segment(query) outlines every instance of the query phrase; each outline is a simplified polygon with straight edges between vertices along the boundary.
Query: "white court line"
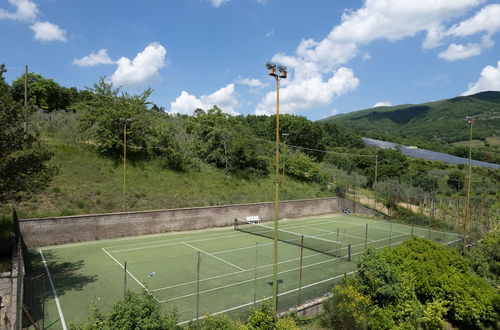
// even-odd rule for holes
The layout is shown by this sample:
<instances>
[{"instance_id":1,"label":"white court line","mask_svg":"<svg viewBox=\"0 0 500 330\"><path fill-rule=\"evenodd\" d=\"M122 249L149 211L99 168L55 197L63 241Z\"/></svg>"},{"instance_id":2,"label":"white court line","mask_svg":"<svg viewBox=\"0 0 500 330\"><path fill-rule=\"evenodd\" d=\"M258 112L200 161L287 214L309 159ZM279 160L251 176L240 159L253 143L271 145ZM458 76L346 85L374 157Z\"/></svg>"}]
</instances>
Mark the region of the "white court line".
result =
<instances>
[{"instance_id":1,"label":"white court line","mask_svg":"<svg viewBox=\"0 0 500 330\"><path fill-rule=\"evenodd\" d=\"M224 310L200 317L199 316L199 320L206 318L208 316L224 313L255 304L273 298L270 296L255 301L237 306ZM332 278L326 279L322 281L307 285L302 287L301 289L307 288L315 285L334 280L338 278L344 277L346 275L351 275L357 272L357 270L348 273L336 276ZM291 293L299 290L299 288L297 288L284 292L280 293L277 295L278 297L289 294ZM187 324L185 323L196 321L196 319L191 319L193 320L189 320L178 323L178 325Z\"/></svg>"},{"instance_id":2,"label":"white court line","mask_svg":"<svg viewBox=\"0 0 500 330\"><path fill-rule=\"evenodd\" d=\"M201 249L195 247L185 242L183 242L183 244L189 247L201 252L210 256L227 264L239 269L239 270L244 271L246 270L242 268L223 259L212 254Z\"/></svg>"},{"instance_id":3,"label":"white court line","mask_svg":"<svg viewBox=\"0 0 500 330\"><path fill-rule=\"evenodd\" d=\"M266 297L261 299L244 304L220 311L214 313L208 314L199 318L199 319L203 319L209 316L225 313L245 307L252 305L255 303L259 303L263 301L271 299L273 297ZM342 274L333 277L307 285L301 287L301 289L308 288L320 284L340 278L346 275ZM299 290L298 288L281 293L280 292L277 297L289 294L295 292ZM191 320L187 320L177 324L179 325L185 324L189 322L196 321L196 319ZM355 270L345 274L351 275L359 271ZM389 246L398 245L402 243L402 242L391 244L387 246ZM454 241L445 243L446 244L451 244L459 240ZM386 247L384 246L375 249L380 249ZM359 254L363 252L359 252L355 254ZM418 237L424 237L423 235ZM165 302L161 301L160 303Z\"/></svg>"},{"instance_id":4,"label":"white court line","mask_svg":"<svg viewBox=\"0 0 500 330\"><path fill-rule=\"evenodd\" d=\"M105 247L109 250L113 248L119 247L140 245L165 242L166 241L179 241L188 240L192 238L197 238L201 236L193 234L191 234L195 236L187 235L184 237L164 239L151 242L132 243ZM333 223L337 221L331 221L325 218L325 219L314 220L309 222L310 224L323 223ZM206 236L220 235L213 238L213 239L220 238L224 238L229 236L219 233L214 233L212 234L203 235ZM295 222L308 221L303 219L289 219L286 223L293 223ZM156 236L161 235L168 235L168 233L161 234L157 234ZM144 237L140 238L130 238L133 239L144 239ZM218 228L221 230L224 230L228 228ZM196 242L196 240L192 240L189 242ZM115 250L110 252L116 252Z\"/></svg>"},{"instance_id":5,"label":"white court line","mask_svg":"<svg viewBox=\"0 0 500 330\"><path fill-rule=\"evenodd\" d=\"M151 294L150 290L149 290L127 269L126 271L137 283L149 293ZM118 264L123 269L125 269L124 265L123 265L107 251L103 248L100 249L104 252ZM155 298L156 300L156 297Z\"/></svg>"},{"instance_id":6,"label":"white court line","mask_svg":"<svg viewBox=\"0 0 500 330\"><path fill-rule=\"evenodd\" d=\"M256 269L254 268L247 270L224 274L201 280L199 281L202 282L225 277L240 274L249 271L253 271ZM150 291L159 291L182 286L188 285L198 282L196 281L190 281L169 286L165 287L158 288ZM306 268L329 262L336 260L341 258L335 258L324 261L317 262L303 267ZM278 261L278 265L294 262L300 260L300 258L295 258L279 262ZM315 254L304 256L303 259L305 259L321 255L324 255L324 253L315 253ZM277 273L280 274L286 273L288 272L297 270L300 268L294 268ZM272 264L257 267L257 269L270 268ZM388 240L391 238L386 238L373 241L369 243L374 243L379 242L384 240ZM400 241L399 243L395 243L376 248L377 249L402 243ZM351 245L352 248L364 245L364 243L359 243L361 244ZM403 234L392 237L392 239L406 235L412 235L408 233L409 234ZM350 255L355 255L365 252L363 251L361 252L354 253ZM340 248L343 250L347 249L347 245L346 247ZM254 248L256 246L251 246Z\"/></svg>"},{"instance_id":7,"label":"white court line","mask_svg":"<svg viewBox=\"0 0 500 330\"><path fill-rule=\"evenodd\" d=\"M39 252L41 256L46 272L48 276L49 282L51 286L54 297L61 322L61 323L63 330L67 330L67 328L62 310L60 304L51 275L44 257L43 253L41 249L39 249Z\"/></svg>"},{"instance_id":8,"label":"white court line","mask_svg":"<svg viewBox=\"0 0 500 330\"><path fill-rule=\"evenodd\" d=\"M315 230L325 232L331 234L336 234L336 232L333 232L316 228L313 227L303 226L303 228L306 228ZM342 235L345 236L356 238L363 240L365 240L365 238L360 237L343 233ZM366 239L370 242L372 242L372 240L368 239Z\"/></svg>"},{"instance_id":9,"label":"white court line","mask_svg":"<svg viewBox=\"0 0 500 330\"><path fill-rule=\"evenodd\" d=\"M244 233L239 234L228 235L224 235L208 238L183 241L182 241L171 243L157 244L148 246L132 248L127 249L115 250L109 251L113 253L131 251L145 249L158 247L169 246L178 244L182 244L183 242L194 243L205 241L231 237L245 236L248 234ZM286 227L289 228L298 228L302 226L289 226L291 227ZM149 242L149 244L153 244L157 242ZM146 243L136 243L139 244L148 244ZM315 222L310 224L319 224ZM324 224L323 220L320 224ZM123 246L129 246L127 245L120 245ZM328 222L331 223L335 223L333 222ZM135 244L131 244L129 245L133 245ZM168 241L170 240L165 240Z\"/></svg>"}]
</instances>

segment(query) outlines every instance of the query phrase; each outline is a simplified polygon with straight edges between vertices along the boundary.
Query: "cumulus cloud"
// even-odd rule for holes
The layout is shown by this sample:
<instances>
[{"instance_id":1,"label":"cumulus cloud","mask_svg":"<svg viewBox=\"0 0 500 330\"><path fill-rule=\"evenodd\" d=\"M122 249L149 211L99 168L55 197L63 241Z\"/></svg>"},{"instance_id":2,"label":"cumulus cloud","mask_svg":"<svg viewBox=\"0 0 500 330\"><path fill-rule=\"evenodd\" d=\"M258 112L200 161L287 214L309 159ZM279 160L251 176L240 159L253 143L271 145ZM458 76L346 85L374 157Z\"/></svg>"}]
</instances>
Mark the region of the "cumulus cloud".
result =
<instances>
[{"instance_id":1,"label":"cumulus cloud","mask_svg":"<svg viewBox=\"0 0 500 330\"><path fill-rule=\"evenodd\" d=\"M88 55L78 59L74 59L72 63L74 65L88 67L96 66L102 64L113 64L114 62L109 56L106 49L102 49L97 52L92 52L92 53Z\"/></svg>"},{"instance_id":2,"label":"cumulus cloud","mask_svg":"<svg viewBox=\"0 0 500 330\"><path fill-rule=\"evenodd\" d=\"M30 27L35 33L34 39L45 42L56 41L63 41L63 42L67 41L66 36L66 31L62 29L57 25L49 22L37 22L30 26Z\"/></svg>"},{"instance_id":3,"label":"cumulus cloud","mask_svg":"<svg viewBox=\"0 0 500 330\"><path fill-rule=\"evenodd\" d=\"M159 72L165 65L165 61L166 49L159 43L155 42L150 44L141 52L139 52L133 60L125 57L122 57L117 61L118 67L111 77L112 82L117 85L126 86L139 85L153 82L161 80Z\"/></svg>"},{"instance_id":4,"label":"cumulus cloud","mask_svg":"<svg viewBox=\"0 0 500 330\"><path fill-rule=\"evenodd\" d=\"M15 11L13 12L7 11L3 9L0 9L0 19L8 19L22 21L34 21L39 12L37 5L33 2L29 0L8 0L11 5L15 7Z\"/></svg>"},{"instance_id":5,"label":"cumulus cloud","mask_svg":"<svg viewBox=\"0 0 500 330\"><path fill-rule=\"evenodd\" d=\"M379 107L383 107L392 106L391 102L385 101L381 101L376 103L372 106L372 108Z\"/></svg>"},{"instance_id":6,"label":"cumulus cloud","mask_svg":"<svg viewBox=\"0 0 500 330\"><path fill-rule=\"evenodd\" d=\"M203 95L199 98L184 91L182 91L180 96L176 98L176 100L170 104L170 113L191 114L198 108L206 110L212 108L215 104L224 112L234 115L240 115L236 110L238 105L238 101L236 97L234 84L230 84L208 95Z\"/></svg>"},{"instance_id":7,"label":"cumulus cloud","mask_svg":"<svg viewBox=\"0 0 500 330\"><path fill-rule=\"evenodd\" d=\"M217 8L221 6L223 4L227 2L229 2L229 0L210 0L212 5L212 6Z\"/></svg>"},{"instance_id":8,"label":"cumulus cloud","mask_svg":"<svg viewBox=\"0 0 500 330\"><path fill-rule=\"evenodd\" d=\"M439 53L438 57L445 60L450 61L454 61L463 59L479 55L481 52L481 45L476 43L471 43L464 45L452 43L445 51Z\"/></svg>"},{"instance_id":9,"label":"cumulus cloud","mask_svg":"<svg viewBox=\"0 0 500 330\"><path fill-rule=\"evenodd\" d=\"M250 87L254 88L258 88L266 86L261 80L253 78L244 78L236 80L236 83Z\"/></svg>"},{"instance_id":10,"label":"cumulus cloud","mask_svg":"<svg viewBox=\"0 0 500 330\"><path fill-rule=\"evenodd\" d=\"M498 61L496 67L489 65L484 68L481 72L480 77L477 82L468 85L468 90L461 95L469 95L484 91L500 91L500 61Z\"/></svg>"},{"instance_id":11,"label":"cumulus cloud","mask_svg":"<svg viewBox=\"0 0 500 330\"><path fill-rule=\"evenodd\" d=\"M448 35L463 37L472 35L483 31L488 34L492 34L496 32L500 31L500 4L493 4L484 7L479 11L472 17L461 22L451 27L447 32Z\"/></svg>"},{"instance_id":12,"label":"cumulus cloud","mask_svg":"<svg viewBox=\"0 0 500 330\"><path fill-rule=\"evenodd\" d=\"M298 111L327 105L331 103L334 97L341 95L356 89L359 84L359 82L350 68L341 67L330 76L329 80L323 81L322 76L318 73L307 78L301 77L286 85L280 91L280 112L287 113L294 113ZM257 106L255 113L258 115L268 115L275 112L276 93L273 91L267 93Z\"/></svg>"},{"instance_id":13,"label":"cumulus cloud","mask_svg":"<svg viewBox=\"0 0 500 330\"><path fill-rule=\"evenodd\" d=\"M282 97L284 111L294 112L315 107L328 105L335 97L356 89L359 81L348 68L337 69L359 55L365 60L369 59L370 55L359 48L379 39L393 41L423 33L427 34L421 45L424 49L439 46L446 31L445 26L450 20L461 16L474 7L480 4L484 0L422 0L418 1L410 0L365 0L361 8L345 12L342 16L340 24L336 25L323 40L305 39L298 44L294 55L282 54L274 54L272 61L288 66L291 79L283 82L284 87ZM272 93L267 93L257 106L256 113L261 114L271 113ZM334 92L332 82L333 77L337 77L334 81L339 80L338 75L344 73L349 73Z\"/></svg>"}]
</instances>

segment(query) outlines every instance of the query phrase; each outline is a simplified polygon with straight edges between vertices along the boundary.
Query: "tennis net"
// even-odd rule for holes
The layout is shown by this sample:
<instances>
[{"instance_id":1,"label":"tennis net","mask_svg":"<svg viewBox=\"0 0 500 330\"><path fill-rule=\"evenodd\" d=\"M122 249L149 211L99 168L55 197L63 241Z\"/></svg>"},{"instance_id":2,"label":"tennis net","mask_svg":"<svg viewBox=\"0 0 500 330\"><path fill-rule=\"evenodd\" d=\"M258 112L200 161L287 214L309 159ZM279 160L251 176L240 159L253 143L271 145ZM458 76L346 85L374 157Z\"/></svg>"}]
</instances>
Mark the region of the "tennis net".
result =
<instances>
[{"instance_id":1,"label":"tennis net","mask_svg":"<svg viewBox=\"0 0 500 330\"><path fill-rule=\"evenodd\" d=\"M278 231L278 240L287 243L299 246L303 245L304 248L335 257L342 257L342 242L322 238L315 236L304 235L280 229ZM274 228L240 219L236 218L234 220L234 229L239 231L256 235L272 239L274 239ZM302 236L303 238L303 244L302 241Z\"/></svg>"}]
</instances>

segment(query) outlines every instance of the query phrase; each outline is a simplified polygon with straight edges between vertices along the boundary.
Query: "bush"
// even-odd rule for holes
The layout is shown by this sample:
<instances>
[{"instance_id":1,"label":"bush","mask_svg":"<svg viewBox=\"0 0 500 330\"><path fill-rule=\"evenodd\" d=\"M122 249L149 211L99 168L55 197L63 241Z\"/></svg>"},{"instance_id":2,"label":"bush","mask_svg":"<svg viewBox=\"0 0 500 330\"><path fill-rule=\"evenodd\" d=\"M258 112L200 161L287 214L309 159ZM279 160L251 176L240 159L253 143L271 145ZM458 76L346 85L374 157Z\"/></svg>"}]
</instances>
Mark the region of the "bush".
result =
<instances>
[{"instance_id":1,"label":"bush","mask_svg":"<svg viewBox=\"0 0 500 330\"><path fill-rule=\"evenodd\" d=\"M136 293L130 291L126 293L125 297L115 302L111 310L106 313L101 312L97 307L93 306L91 309L89 318L83 323L70 325L71 329L91 330L96 329L151 329L149 330L180 329L177 325L178 318L175 308L163 313L159 304L151 294L144 290L140 293Z\"/></svg>"}]
</instances>

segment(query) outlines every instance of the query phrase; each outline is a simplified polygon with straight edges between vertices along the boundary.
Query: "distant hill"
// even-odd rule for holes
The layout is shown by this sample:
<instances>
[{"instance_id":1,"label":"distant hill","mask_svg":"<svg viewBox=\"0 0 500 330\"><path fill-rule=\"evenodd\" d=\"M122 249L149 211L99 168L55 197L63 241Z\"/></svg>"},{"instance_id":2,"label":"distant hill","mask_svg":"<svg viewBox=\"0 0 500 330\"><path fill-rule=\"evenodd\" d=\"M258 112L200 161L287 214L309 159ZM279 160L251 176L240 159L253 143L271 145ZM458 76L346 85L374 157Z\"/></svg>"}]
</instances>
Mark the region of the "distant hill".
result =
<instances>
[{"instance_id":1,"label":"distant hill","mask_svg":"<svg viewBox=\"0 0 500 330\"><path fill-rule=\"evenodd\" d=\"M489 91L467 96L462 96L428 103L378 107L329 117L321 121L330 121L340 125L358 130L364 135L372 137L393 136L420 141L459 145L461 141L469 140L468 126L464 116L473 115L476 119L473 128L473 140L479 140L480 146L496 149L500 144L500 92Z\"/></svg>"}]
</instances>

